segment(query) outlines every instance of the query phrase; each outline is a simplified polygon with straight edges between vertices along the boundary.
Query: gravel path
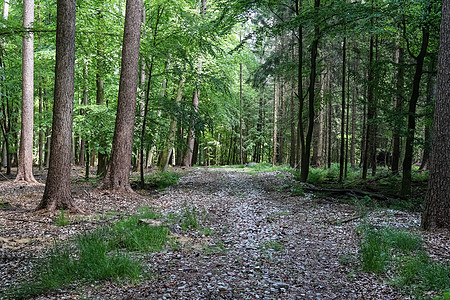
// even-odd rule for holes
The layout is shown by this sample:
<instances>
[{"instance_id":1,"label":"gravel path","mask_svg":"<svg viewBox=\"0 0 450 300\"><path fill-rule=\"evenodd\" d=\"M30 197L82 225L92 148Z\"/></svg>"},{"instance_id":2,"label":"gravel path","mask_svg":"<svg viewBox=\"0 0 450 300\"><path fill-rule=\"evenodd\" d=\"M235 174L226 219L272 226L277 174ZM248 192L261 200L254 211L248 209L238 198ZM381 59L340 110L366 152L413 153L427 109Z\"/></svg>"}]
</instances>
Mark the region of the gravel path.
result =
<instances>
[{"instance_id":1,"label":"gravel path","mask_svg":"<svg viewBox=\"0 0 450 300\"><path fill-rule=\"evenodd\" d=\"M79 189L79 204L101 212L112 210L133 212L138 206L147 205L165 214L180 213L194 208L200 225L198 229L173 234L181 246L145 256L144 260L153 274L152 279L137 284L109 282L82 287L72 287L43 296L37 299L147 299L408 299L397 291L373 276L359 271L357 258L358 240L356 229L361 219L348 221L358 214L354 206L319 199L309 195L302 197L292 195L291 188L294 183L291 174L276 172L251 175L236 169L195 168L165 192L152 197L122 198L112 195ZM416 229L419 223L418 216L396 211L376 210L368 214L369 221L379 224ZM12 252L2 247L2 264L7 267L0 270L0 278L14 279L14 275L4 275L13 268L23 272L27 262L26 257L16 261L16 266L9 264L8 257ZM63 231L69 235L93 225L75 224L63 228L47 225L49 234L64 237ZM16 238L24 238L26 232ZM0 227L4 231L6 223Z\"/></svg>"}]
</instances>

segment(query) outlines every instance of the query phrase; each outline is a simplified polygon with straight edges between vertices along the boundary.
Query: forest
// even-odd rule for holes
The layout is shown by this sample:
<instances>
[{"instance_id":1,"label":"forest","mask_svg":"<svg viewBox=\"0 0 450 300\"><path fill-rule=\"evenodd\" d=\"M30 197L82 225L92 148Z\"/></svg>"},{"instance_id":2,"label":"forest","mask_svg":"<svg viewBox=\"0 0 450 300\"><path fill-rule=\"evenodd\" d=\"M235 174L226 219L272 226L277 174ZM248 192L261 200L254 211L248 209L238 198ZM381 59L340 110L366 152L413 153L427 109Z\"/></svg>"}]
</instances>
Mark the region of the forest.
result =
<instances>
[{"instance_id":1,"label":"forest","mask_svg":"<svg viewBox=\"0 0 450 300\"><path fill-rule=\"evenodd\" d=\"M5 267L0 273L0 298L62 297L70 294L79 299L101 296L107 299L182 299L236 298L305 299L450 299L449 231L450 227L450 73L450 3L437 0L109 0L1 1L0 32L0 230L1 260ZM24 284L23 268L30 264L35 283ZM336 262L325 277L321 260L327 256ZM91 288L84 284L104 280L110 283ZM148 295L150 283L160 287ZM207 288L194 282L205 282L212 279ZM196 269L207 261L203 273ZM214 267L210 257L219 261ZM252 272L236 271L242 267Z\"/></svg>"}]
</instances>

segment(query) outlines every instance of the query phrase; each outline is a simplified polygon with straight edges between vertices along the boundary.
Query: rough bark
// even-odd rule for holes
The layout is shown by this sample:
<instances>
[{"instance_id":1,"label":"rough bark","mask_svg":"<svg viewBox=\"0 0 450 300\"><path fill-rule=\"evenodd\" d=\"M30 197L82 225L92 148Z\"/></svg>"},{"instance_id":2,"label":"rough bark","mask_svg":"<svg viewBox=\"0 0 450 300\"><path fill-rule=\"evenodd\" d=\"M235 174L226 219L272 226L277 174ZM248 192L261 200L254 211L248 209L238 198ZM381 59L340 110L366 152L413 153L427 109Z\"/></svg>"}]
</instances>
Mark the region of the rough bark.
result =
<instances>
[{"instance_id":1,"label":"rough bark","mask_svg":"<svg viewBox=\"0 0 450 300\"><path fill-rule=\"evenodd\" d=\"M421 163L419 170L423 171L428 169L431 147L431 127L429 123L425 122L423 151ZM433 73L435 64L434 60L430 63L427 78L427 95L425 101L426 106L432 106L432 99L434 98L435 90L435 86L434 88L435 83L433 79Z\"/></svg>"},{"instance_id":2,"label":"rough bark","mask_svg":"<svg viewBox=\"0 0 450 300\"><path fill-rule=\"evenodd\" d=\"M46 209L52 211L59 209L68 209L72 211L78 211L71 195L70 185L71 175L70 177L71 167L70 163L71 157L71 144L74 94L74 75L75 53L75 17L76 11L75 0L57 0L56 54L55 77L54 98L52 131L52 135L50 148L49 167L45 189L43 197L37 209Z\"/></svg>"},{"instance_id":3,"label":"rough bark","mask_svg":"<svg viewBox=\"0 0 450 300\"><path fill-rule=\"evenodd\" d=\"M18 169L15 181L23 181L31 183L37 183L33 175L33 146L34 102L34 62L33 39L33 33L31 32L24 35L22 39L23 46L22 61L22 103L21 126L21 130L19 154ZM30 28L32 23L34 20L34 0L24 0L23 5L23 24L24 28Z\"/></svg>"},{"instance_id":4,"label":"rough bark","mask_svg":"<svg viewBox=\"0 0 450 300\"><path fill-rule=\"evenodd\" d=\"M425 198L425 207L422 218L422 227L427 230L438 228L445 228L450 229L450 184L450 144L450 89L448 85L450 78L450 2L443 0L440 40L438 69L437 86L437 96L435 105L433 135L428 188Z\"/></svg>"},{"instance_id":5,"label":"rough bark","mask_svg":"<svg viewBox=\"0 0 450 300\"><path fill-rule=\"evenodd\" d=\"M129 180L132 154L132 148L134 128L135 113L137 90L138 78L141 23L143 4L142 0L127 0L123 41L121 70L119 86L117 113L111 154L110 165L101 188L116 191L132 192Z\"/></svg>"}]
</instances>

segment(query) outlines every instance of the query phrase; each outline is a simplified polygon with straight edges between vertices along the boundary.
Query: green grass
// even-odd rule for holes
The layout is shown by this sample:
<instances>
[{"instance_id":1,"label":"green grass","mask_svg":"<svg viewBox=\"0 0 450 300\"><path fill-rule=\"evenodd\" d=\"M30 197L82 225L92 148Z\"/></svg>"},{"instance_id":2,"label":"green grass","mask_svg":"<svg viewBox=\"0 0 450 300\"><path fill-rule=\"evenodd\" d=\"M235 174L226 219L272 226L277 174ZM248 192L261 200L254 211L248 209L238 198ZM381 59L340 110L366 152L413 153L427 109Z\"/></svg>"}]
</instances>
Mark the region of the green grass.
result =
<instances>
[{"instance_id":1,"label":"green grass","mask_svg":"<svg viewBox=\"0 0 450 300\"><path fill-rule=\"evenodd\" d=\"M53 222L55 226L66 226L70 224L70 220L68 216L66 216L65 212L62 208L60 214Z\"/></svg>"},{"instance_id":2,"label":"green grass","mask_svg":"<svg viewBox=\"0 0 450 300\"><path fill-rule=\"evenodd\" d=\"M152 174L146 175L144 176L144 180L146 188L153 188L157 187L158 191L163 191L169 187L170 186L176 184L181 176L180 174L175 172L166 171L164 172L159 172ZM136 177L133 181L137 181Z\"/></svg>"},{"instance_id":3,"label":"green grass","mask_svg":"<svg viewBox=\"0 0 450 300\"><path fill-rule=\"evenodd\" d=\"M261 250L267 251L270 250L279 251L283 249L284 249L284 244L283 244L280 242L273 240L269 240L264 242L260 245Z\"/></svg>"},{"instance_id":4,"label":"green grass","mask_svg":"<svg viewBox=\"0 0 450 300\"><path fill-rule=\"evenodd\" d=\"M292 173L296 170L292 169L289 165L282 164L284 165L277 165L273 166L272 164L268 163L255 163L257 164L247 165L247 166L250 170L246 172L249 174L256 174L264 172L272 172L276 171L285 172L290 172Z\"/></svg>"},{"instance_id":5,"label":"green grass","mask_svg":"<svg viewBox=\"0 0 450 300\"><path fill-rule=\"evenodd\" d=\"M220 240L214 244L206 245L203 246L202 251L206 254L210 254L225 253L228 251L225 247L224 243Z\"/></svg>"},{"instance_id":6,"label":"green grass","mask_svg":"<svg viewBox=\"0 0 450 300\"><path fill-rule=\"evenodd\" d=\"M168 241L169 228L162 226L150 226L138 220L144 218L156 218L160 215L145 207L140 209L137 215L126 217L112 225L99 228L93 231L78 235L72 240L63 244L55 244L44 257L36 261L36 266L31 276L32 280L21 283L12 288L6 295L12 298L26 298L66 286L74 282L87 283L105 280L128 280L135 281L142 277L144 268L139 261L130 257L130 251L149 252L162 250Z\"/></svg>"},{"instance_id":7,"label":"green grass","mask_svg":"<svg viewBox=\"0 0 450 300\"><path fill-rule=\"evenodd\" d=\"M360 254L363 271L387 275L391 277L390 283L398 287L405 293L418 298L422 298L427 294L441 295L450 289L450 266L434 262L429 257L422 249L423 242L419 235L400 230L395 230L391 228L382 228L377 230L368 226L359 229L364 235L360 245Z\"/></svg>"},{"instance_id":8,"label":"green grass","mask_svg":"<svg viewBox=\"0 0 450 300\"><path fill-rule=\"evenodd\" d=\"M187 206L182 217L181 226L184 231L185 231L188 229L195 229L199 227L199 222L198 224L197 216L196 212L195 207L191 208L187 208Z\"/></svg>"}]
</instances>

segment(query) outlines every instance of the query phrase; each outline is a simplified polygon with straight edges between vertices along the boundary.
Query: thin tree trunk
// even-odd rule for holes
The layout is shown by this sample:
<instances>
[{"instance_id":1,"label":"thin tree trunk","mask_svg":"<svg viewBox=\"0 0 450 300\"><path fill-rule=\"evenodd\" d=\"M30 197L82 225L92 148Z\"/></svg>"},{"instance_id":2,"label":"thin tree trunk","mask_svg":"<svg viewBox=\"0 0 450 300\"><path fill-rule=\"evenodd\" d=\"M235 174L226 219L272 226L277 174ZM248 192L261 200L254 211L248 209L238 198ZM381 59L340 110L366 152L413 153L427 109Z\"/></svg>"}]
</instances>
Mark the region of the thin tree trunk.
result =
<instances>
[{"instance_id":1,"label":"thin tree trunk","mask_svg":"<svg viewBox=\"0 0 450 300\"><path fill-rule=\"evenodd\" d=\"M176 116L172 116L170 123L169 130L168 142L163 150L159 166L159 170L162 171L167 171L170 157L171 156L174 145L176 133L177 125L177 120ZM179 105L182 99L182 94L185 82L185 78L186 77L182 76L179 83L178 88L177 95L175 101L176 104Z\"/></svg>"},{"instance_id":2,"label":"thin tree trunk","mask_svg":"<svg viewBox=\"0 0 450 300\"><path fill-rule=\"evenodd\" d=\"M278 110L277 112L278 92L277 80L278 79L274 78L274 84L273 82L274 87L273 102L273 146L272 161L272 165L275 166L277 161L277 118Z\"/></svg>"},{"instance_id":3,"label":"thin tree trunk","mask_svg":"<svg viewBox=\"0 0 450 300\"><path fill-rule=\"evenodd\" d=\"M416 119L416 107L420 94L420 84L423 71L423 66L425 58L427 55L427 51L429 40L429 32L427 26L422 29L422 40L420 53L416 58L416 65L411 96L409 103L408 118L408 131L405 148L405 157L403 163L403 169L401 189L401 195L408 195L411 191L411 175L413 158L414 142Z\"/></svg>"},{"instance_id":4,"label":"thin tree trunk","mask_svg":"<svg viewBox=\"0 0 450 300\"><path fill-rule=\"evenodd\" d=\"M392 168L391 166L392 173L396 174L399 172L400 150L401 141L400 138L400 130L403 126L402 109L403 99L402 94L404 82L404 52L403 47L399 46L396 51L395 57L396 69L396 94L394 100L394 110L396 117L394 121L393 132L393 143L392 164Z\"/></svg>"},{"instance_id":5,"label":"thin tree trunk","mask_svg":"<svg viewBox=\"0 0 450 300\"><path fill-rule=\"evenodd\" d=\"M342 48L342 81L341 90L342 88L341 95L341 130L340 153L340 169L338 182L342 182L344 175L345 150L345 120L346 98L346 88L345 90L346 82L346 38L344 37Z\"/></svg>"}]
</instances>

